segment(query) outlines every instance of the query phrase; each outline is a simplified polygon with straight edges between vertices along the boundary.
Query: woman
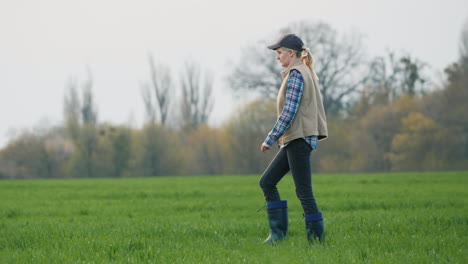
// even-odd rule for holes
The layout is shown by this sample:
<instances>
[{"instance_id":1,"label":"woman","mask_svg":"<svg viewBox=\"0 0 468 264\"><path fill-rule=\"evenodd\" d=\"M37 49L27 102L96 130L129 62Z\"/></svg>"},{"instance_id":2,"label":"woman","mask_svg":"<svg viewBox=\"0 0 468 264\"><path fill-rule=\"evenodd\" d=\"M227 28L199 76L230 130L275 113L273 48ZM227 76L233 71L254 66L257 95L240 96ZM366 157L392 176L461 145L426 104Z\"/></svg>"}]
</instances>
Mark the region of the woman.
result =
<instances>
[{"instance_id":1,"label":"woman","mask_svg":"<svg viewBox=\"0 0 468 264\"><path fill-rule=\"evenodd\" d=\"M274 127L270 132L261 146L261 152L267 152L276 140L281 148L260 179L260 186L265 196L270 228L270 234L264 243L272 243L282 239L286 236L288 225L287 201L282 201L276 186L286 173L291 170L295 185L297 196L303 208L306 227L307 239L311 242L315 240L323 241L325 235L322 214L319 210L312 191L310 156L311 151L316 149L318 141L328 137L326 119L322 99L318 85L318 79L313 68L313 60L310 51L304 44L300 38L293 34L286 34L277 43L267 47L277 51L277 58L282 66L286 68L281 74L283 81L277 97L277 109L278 119Z\"/></svg>"}]
</instances>

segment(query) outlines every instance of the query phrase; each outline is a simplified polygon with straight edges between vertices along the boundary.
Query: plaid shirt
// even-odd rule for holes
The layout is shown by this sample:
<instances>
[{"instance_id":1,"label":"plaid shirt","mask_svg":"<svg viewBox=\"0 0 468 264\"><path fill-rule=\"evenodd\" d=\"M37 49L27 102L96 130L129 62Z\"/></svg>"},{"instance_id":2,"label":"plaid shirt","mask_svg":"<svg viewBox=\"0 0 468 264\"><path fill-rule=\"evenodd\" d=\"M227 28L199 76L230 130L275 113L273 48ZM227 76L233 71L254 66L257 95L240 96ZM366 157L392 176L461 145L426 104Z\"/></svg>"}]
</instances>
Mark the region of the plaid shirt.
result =
<instances>
[{"instance_id":1,"label":"plaid shirt","mask_svg":"<svg viewBox=\"0 0 468 264\"><path fill-rule=\"evenodd\" d=\"M266 145L270 146L280 138L287 130L291 124L298 110L303 92L303 78L300 72L294 69L290 73L287 85L286 98L283 110L278 119L274 127L268 134L264 142ZM318 138L315 134L311 136L304 137L307 143L311 146L313 150L317 150ZM281 146L282 147L286 146L288 142Z\"/></svg>"}]
</instances>

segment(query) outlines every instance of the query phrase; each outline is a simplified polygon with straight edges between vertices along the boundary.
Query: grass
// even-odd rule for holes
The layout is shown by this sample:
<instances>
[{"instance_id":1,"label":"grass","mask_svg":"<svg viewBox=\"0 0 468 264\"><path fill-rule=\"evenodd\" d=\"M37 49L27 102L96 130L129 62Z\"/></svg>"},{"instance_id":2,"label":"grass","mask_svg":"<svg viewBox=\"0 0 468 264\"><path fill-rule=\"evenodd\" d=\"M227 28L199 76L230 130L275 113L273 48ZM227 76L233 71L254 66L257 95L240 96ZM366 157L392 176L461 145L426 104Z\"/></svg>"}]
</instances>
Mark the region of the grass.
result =
<instances>
[{"instance_id":1,"label":"grass","mask_svg":"<svg viewBox=\"0 0 468 264\"><path fill-rule=\"evenodd\" d=\"M261 244L268 234L266 211L256 212L264 203L258 184L258 176L163 177L154 178L41 180L15 181L0 181L0 263L468 263L468 212L466 204L468 197L468 172L444 173L355 174L345 175L314 175L314 190L325 219L327 238L325 245L309 245L306 240L301 207L294 193L294 185L289 175L278 185L283 198L289 201L290 220L288 238L280 244L273 246Z\"/></svg>"}]
</instances>

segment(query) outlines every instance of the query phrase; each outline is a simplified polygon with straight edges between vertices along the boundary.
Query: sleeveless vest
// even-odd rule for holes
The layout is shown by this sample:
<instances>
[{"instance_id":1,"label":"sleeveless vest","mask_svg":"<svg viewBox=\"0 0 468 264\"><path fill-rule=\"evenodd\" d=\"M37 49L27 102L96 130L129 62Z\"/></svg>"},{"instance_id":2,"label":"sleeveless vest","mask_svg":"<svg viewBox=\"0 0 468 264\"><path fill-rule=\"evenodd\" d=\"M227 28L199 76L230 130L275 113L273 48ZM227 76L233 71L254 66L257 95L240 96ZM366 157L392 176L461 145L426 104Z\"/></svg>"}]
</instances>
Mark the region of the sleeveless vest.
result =
<instances>
[{"instance_id":1,"label":"sleeveless vest","mask_svg":"<svg viewBox=\"0 0 468 264\"><path fill-rule=\"evenodd\" d=\"M294 69L299 71L301 73L304 80L303 93L300 102L298 110L295 117L290 126L284 134L279 140L279 144L281 145L295 139L314 135L318 136L318 140L322 140L328 137L328 133L325 113L321 93L317 81L312 77L312 73L307 65L306 65L299 59L298 59L284 70L281 74L283 81L277 96L277 110L278 118L283 110L286 98L287 83L289 78L290 71Z\"/></svg>"}]
</instances>

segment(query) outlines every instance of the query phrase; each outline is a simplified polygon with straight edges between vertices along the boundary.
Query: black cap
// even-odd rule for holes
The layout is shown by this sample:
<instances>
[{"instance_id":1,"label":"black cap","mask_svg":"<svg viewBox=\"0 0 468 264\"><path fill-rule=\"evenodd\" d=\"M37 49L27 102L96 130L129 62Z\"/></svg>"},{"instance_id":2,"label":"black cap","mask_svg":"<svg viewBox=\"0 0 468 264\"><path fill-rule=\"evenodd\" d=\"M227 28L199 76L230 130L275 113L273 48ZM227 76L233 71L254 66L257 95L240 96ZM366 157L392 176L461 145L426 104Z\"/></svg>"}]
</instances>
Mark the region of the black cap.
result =
<instances>
[{"instance_id":1,"label":"black cap","mask_svg":"<svg viewBox=\"0 0 468 264\"><path fill-rule=\"evenodd\" d=\"M294 34L286 34L279 39L278 42L272 45L268 46L269 49L276 50L281 47L292 49L297 51L301 51L304 44L302 40Z\"/></svg>"}]
</instances>

